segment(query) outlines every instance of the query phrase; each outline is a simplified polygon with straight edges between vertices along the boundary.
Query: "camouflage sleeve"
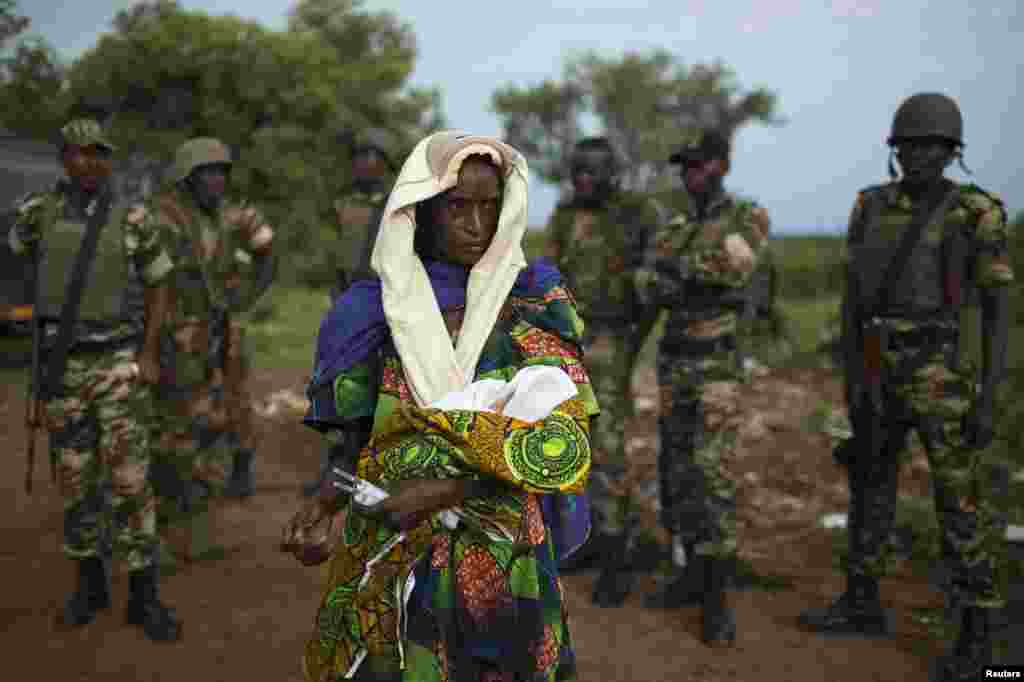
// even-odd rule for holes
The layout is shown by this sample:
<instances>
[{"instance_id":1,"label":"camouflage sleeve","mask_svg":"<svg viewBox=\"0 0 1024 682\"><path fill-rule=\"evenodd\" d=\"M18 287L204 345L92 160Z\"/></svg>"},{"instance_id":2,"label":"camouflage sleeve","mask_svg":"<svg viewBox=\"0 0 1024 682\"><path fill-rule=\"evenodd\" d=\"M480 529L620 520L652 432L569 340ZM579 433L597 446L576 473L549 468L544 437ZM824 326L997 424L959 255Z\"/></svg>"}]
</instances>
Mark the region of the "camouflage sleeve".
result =
<instances>
[{"instance_id":1,"label":"camouflage sleeve","mask_svg":"<svg viewBox=\"0 0 1024 682\"><path fill-rule=\"evenodd\" d=\"M758 266L764 252L770 230L770 220L767 212L764 208L749 202L742 202L736 209L738 213L728 229L709 247L695 250L691 253L684 255L695 278L705 284L737 288L746 287Z\"/></svg>"},{"instance_id":2,"label":"camouflage sleeve","mask_svg":"<svg viewBox=\"0 0 1024 682\"><path fill-rule=\"evenodd\" d=\"M151 212L147 204L137 204L126 213L123 223L123 237L125 250L128 256L133 262L145 285L150 286L158 284L173 270L174 264L162 238L163 231L156 213Z\"/></svg>"},{"instance_id":3,"label":"camouflage sleeve","mask_svg":"<svg viewBox=\"0 0 1024 682\"><path fill-rule=\"evenodd\" d=\"M40 239L46 210L47 196L42 193L31 193L15 203L14 211L15 215L13 225L8 234L8 242L12 251L17 254L23 254L29 247Z\"/></svg>"},{"instance_id":4,"label":"camouflage sleeve","mask_svg":"<svg viewBox=\"0 0 1024 682\"><path fill-rule=\"evenodd\" d=\"M1001 200L997 197L977 189L965 194L964 202L970 213L974 225L972 250L973 256L972 268L976 286L984 288L993 288L1007 285L1014 282L1014 273L1009 257L1009 245L1012 227L1007 219L1007 213Z\"/></svg>"}]
</instances>

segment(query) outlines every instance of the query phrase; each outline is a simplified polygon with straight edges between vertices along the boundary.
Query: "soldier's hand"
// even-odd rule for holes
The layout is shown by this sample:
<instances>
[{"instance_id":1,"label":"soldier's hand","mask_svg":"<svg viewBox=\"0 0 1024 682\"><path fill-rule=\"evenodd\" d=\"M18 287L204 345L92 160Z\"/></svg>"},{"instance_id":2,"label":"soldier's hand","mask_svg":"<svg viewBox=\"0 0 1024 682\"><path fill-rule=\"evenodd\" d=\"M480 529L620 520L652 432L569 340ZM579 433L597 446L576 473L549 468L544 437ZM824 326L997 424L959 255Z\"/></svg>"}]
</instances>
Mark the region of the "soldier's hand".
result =
<instances>
[{"instance_id":1,"label":"soldier's hand","mask_svg":"<svg viewBox=\"0 0 1024 682\"><path fill-rule=\"evenodd\" d=\"M41 228L38 221L27 221L29 222L17 225L17 238L27 247L33 249L38 248L42 235Z\"/></svg>"},{"instance_id":2,"label":"soldier's hand","mask_svg":"<svg viewBox=\"0 0 1024 682\"><path fill-rule=\"evenodd\" d=\"M281 551L292 554L302 565L311 566L321 564L331 556L338 539L333 532L334 513L317 496L303 505L285 527L279 547Z\"/></svg>"},{"instance_id":3,"label":"soldier's hand","mask_svg":"<svg viewBox=\"0 0 1024 682\"><path fill-rule=\"evenodd\" d=\"M149 385L155 385L160 381L161 369L159 359L149 354L143 354L138 357L139 377L142 382Z\"/></svg>"},{"instance_id":4,"label":"soldier's hand","mask_svg":"<svg viewBox=\"0 0 1024 682\"><path fill-rule=\"evenodd\" d=\"M974 448L983 449L989 446L994 439L994 418L992 406L983 401L974 404L963 419L962 429L964 439L968 445Z\"/></svg>"}]
</instances>

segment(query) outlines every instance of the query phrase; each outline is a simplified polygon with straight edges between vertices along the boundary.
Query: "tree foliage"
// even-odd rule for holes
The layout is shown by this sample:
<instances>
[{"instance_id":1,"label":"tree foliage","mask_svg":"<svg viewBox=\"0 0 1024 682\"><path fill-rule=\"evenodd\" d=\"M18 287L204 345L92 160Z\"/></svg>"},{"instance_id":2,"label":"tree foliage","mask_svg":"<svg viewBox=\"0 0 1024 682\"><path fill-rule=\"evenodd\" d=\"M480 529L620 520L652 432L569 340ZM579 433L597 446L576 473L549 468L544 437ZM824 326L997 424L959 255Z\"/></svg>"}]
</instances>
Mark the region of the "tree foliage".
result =
<instances>
[{"instance_id":1,"label":"tree foliage","mask_svg":"<svg viewBox=\"0 0 1024 682\"><path fill-rule=\"evenodd\" d=\"M625 184L638 189L653 189L652 183L667 163L668 151L699 128L716 128L732 136L739 128L752 122L777 125L783 123L776 114L777 95L762 87L749 92L741 90L732 71L722 63L685 65L668 51L656 50L646 53L628 53L619 57L603 57L591 51L568 59L561 81L548 80L534 86L505 85L492 95L492 108L502 120L506 138L531 158L531 166L546 182L559 183L566 179L567 158L581 128L582 116L593 115L626 163Z\"/></svg>"},{"instance_id":2,"label":"tree foliage","mask_svg":"<svg viewBox=\"0 0 1024 682\"><path fill-rule=\"evenodd\" d=\"M26 17L17 14L17 6L15 0L0 0L0 49L5 48L10 40L16 37L29 26L30 20Z\"/></svg>"},{"instance_id":3,"label":"tree foliage","mask_svg":"<svg viewBox=\"0 0 1024 682\"><path fill-rule=\"evenodd\" d=\"M220 138L235 150L237 160L232 176L234 189L262 204L276 224L285 246L301 250L288 262L300 264L320 250L315 239L327 217L330 198L346 181L349 151L339 133L371 126L387 129L398 142L397 156L428 130L443 123L438 91L407 87L417 53L412 30L389 12L365 12L357 0L300 0L291 10L286 30L276 31L240 17L185 10L177 0L147 0L117 14L108 33L71 65L66 75L69 102L97 96L108 96L117 112L108 123L109 134L125 154L169 159L175 148L188 138L207 135Z\"/></svg>"},{"instance_id":4,"label":"tree foliage","mask_svg":"<svg viewBox=\"0 0 1024 682\"><path fill-rule=\"evenodd\" d=\"M33 137L43 137L60 119L64 102L62 91L64 70L55 52L49 44L39 36L24 34L31 24L29 19L18 14L16 0L0 0L0 110L0 124Z\"/></svg>"}]
</instances>

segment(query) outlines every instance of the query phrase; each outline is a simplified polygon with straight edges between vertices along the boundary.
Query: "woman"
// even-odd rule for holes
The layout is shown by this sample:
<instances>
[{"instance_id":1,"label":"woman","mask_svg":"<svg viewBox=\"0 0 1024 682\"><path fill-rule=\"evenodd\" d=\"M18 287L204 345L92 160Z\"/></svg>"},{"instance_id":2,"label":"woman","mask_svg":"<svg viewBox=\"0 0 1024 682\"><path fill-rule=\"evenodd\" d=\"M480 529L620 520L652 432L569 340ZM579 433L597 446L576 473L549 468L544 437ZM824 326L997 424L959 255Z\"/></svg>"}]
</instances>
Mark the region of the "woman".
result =
<instances>
[{"instance_id":1,"label":"woman","mask_svg":"<svg viewBox=\"0 0 1024 682\"><path fill-rule=\"evenodd\" d=\"M556 565L587 539L589 514L582 494L590 464L589 420L599 412L581 362L582 324L556 270L539 262L527 268L520 244L526 227L526 162L517 151L496 139L446 131L421 140L405 164L386 207L371 262L380 279L355 284L337 302L321 326L315 371L309 392L313 405L306 423L344 442L351 461L334 463L389 491L392 496L368 509L339 496L340 479L326 480L318 497L297 514L286 532L285 544L305 563L317 562L302 551L328 543L324 527L345 503L346 522L332 555L326 590L304 658L306 678L318 682L332 679L484 682L573 679L573 655ZM498 414L426 407L477 379L509 379L521 368L540 365L559 368L573 379L578 393L532 424ZM451 509L458 522L440 512Z\"/></svg>"}]
</instances>

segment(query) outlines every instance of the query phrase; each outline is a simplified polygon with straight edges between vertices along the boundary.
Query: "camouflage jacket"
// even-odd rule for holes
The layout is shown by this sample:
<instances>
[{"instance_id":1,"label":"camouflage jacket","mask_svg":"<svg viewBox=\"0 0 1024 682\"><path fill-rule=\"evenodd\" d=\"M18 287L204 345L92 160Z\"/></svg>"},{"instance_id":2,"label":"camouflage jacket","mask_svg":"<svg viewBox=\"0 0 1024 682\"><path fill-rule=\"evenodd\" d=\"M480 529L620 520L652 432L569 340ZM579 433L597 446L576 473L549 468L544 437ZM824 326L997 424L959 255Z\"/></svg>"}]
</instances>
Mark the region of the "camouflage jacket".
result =
<instances>
[{"instance_id":1,"label":"camouflage jacket","mask_svg":"<svg viewBox=\"0 0 1024 682\"><path fill-rule=\"evenodd\" d=\"M333 272L342 272L350 278L358 269L370 267L367 256L372 248L376 227L369 224L371 218L375 211L384 207L390 192L386 188L370 193L352 189L342 193L333 205L336 221L332 238L327 241L329 263Z\"/></svg>"},{"instance_id":2,"label":"camouflage jacket","mask_svg":"<svg viewBox=\"0 0 1024 682\"><path fill-rule=\"evenodd\" d=\"M557 206L548 226L549 255L566 278L583 318L589 323L604 320L612 324L630 324L639 313L633 282L633 272L642 263L643 247L660 221L660 213L654 201L642 195L619 191L599 211L567 204Z\"/></svg>"},{"instance_id":3,"label":"camouflage jacket","mask_svg":"<svg viewBox=\"0 0 1024 682\"><path fill-rule=\"evenodd\" d=\"M173 323L210 319L213 306L224 306L234 313L246 312L254 301L252 290L256 283L255 258L269 251L275 234L257 209L245 203L227 203L213 216L200 209L189 194L175 188L152 196L147 202L136 207L128 216L137 232L160 242L170 256L174 271L172 282L174 289Z\"/></svg>"},{"instance_id":4,"label":"camouflage jacket","mask_svg":"<svg viewBox=\"0 0 1024 682\"><path fill-rule=\"evenodd\" d=\"M699 217L692 211L684 212L657 230L645 249L643 264L636 272L635 279L638 292L644 300L669 309L666 333L696 339L710 339L737 332L737 312L749 294L746 290L765 253L770 226L767 211L753 202L725 193L707 207L704 216Z\"/></svg>"},{"instance_id":5,"label":"camouflage jacket","mask_svg":"<svg viewBox=\"0 0 1024 682\"><path fill-rule=\"evenodd\" d=\"M1014 274L1009 259L1010 228L1002 200L973 184L959 184L956 188L958 195L942 220L937 220L928 226L921 238L920 245L938 244L951 231L960 230L967 243L966 254L969 260L966 265L964 286L983 288L1003 286L1014 282ZM898 182L864 188L858 194L851 213L847 237L848 243L855 234L871 229L881 232L882 243L897 243L914 215L915 203L901 188ZM897 317L886 317L894 331L910 331L922 325L920 319L903 319ZM877 217L873 221L869 215L869 203L876 200L880 202ZM943 324L955 324L955 316L944 316ZM850 266L848 248L846 267ZM942 282L936 282L935 287L942 288ZM874 225L866 225L865 221L871 221Z\"/></svg>"},{"instance_id":6,"label":"camouflage jacket","mask_svg":"<svg viewBox=\"0 0 1024 682\"><path fill-rule=\"evenodd\" d=\"M125 313L121 318L106 320L79 320L74 330L73 343L104 344L118 345L140 335L143 328L144 305L143 288L160 283L172 269L172 262L163 244L152 235L142 234L133 222L126 220L120 227L120 239L128 265L129 280L124 283L127 291ZM88 220L88 212L74 206L67 193L68 185L62 181L52 191L32 193L15 203L15 221L8 235L9 247L17 254L26 253L30 246L41 239L45 250L47 235L62 218ZM44 346L56 340L60 322L55 319L43 319ZM108 220L116 220L117 215L131 215L131 211L117 210L127 208L125 201L115 194ZM104 230L116 229L108 224Z\"/></svg>"}]
</instances>

